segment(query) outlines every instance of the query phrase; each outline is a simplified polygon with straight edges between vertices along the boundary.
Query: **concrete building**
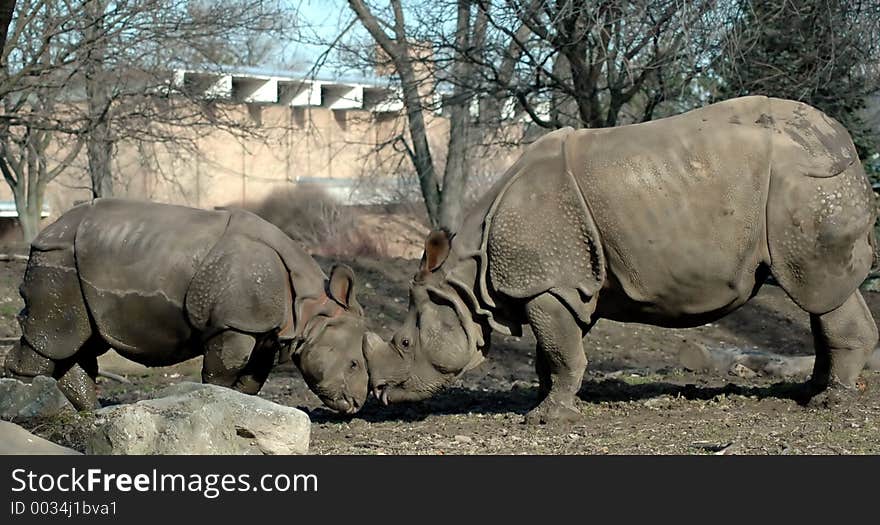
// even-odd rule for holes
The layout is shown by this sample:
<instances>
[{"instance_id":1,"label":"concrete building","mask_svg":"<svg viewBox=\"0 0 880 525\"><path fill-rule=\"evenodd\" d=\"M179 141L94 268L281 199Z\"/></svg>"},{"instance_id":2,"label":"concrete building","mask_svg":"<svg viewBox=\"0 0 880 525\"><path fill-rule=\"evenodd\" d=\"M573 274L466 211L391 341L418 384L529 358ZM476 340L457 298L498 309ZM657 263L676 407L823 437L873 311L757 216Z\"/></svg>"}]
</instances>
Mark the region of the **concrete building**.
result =
<instances>
[{"instance_id":1,"label":"concrete building","mask_svg":"<svg viewBox=\"0 0 880 525\"><path fill-rule=\"evenodd\" d=\"M221 206L253 204L278 191L300 184L319 185L344 203L388 202L417 191L415 184L401 185L399 181L413 178L411 165L397 137L407 137L406 119L398 89L388 77L334 78L310 78L296 73L250 68L231 71L180 70L173 73L175 87L188 90L198 98L222 100L234 117L254 125L256 134L240 137L214 129L194 139L194 152L153 144L118 142L112 164L116 196L210 208ZM48 185L46 195L47 215L53 219L77 203L90 198L86 153L83 149L74 165ZM429 138L435 159L442 165L450 126L441 111L426 113ZM479 154L474 162L499 173L512 159L511 151L502 147L497 155ZM12 204L12 194L6 185L0 185L0 200Z\"/></svg>"}]
</instances>

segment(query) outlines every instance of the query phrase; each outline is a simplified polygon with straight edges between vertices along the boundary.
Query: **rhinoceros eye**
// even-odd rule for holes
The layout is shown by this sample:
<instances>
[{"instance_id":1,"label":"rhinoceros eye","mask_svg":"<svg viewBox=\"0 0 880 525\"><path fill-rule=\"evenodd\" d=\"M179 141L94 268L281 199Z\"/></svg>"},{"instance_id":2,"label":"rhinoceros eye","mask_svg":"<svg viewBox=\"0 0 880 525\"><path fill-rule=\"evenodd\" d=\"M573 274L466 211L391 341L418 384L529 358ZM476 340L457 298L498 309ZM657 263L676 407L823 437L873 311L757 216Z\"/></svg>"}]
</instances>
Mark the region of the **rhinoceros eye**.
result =
<instances>
[{"instance_id":1,"label":"rhinoceros eye","mask_svg":"<svg viewBox=\"0 0 880 525\"><path fill-rule=\"evenodd\" d=\"M409 348L410 344L410 342L408 338L403 338L401 341L401 346L403 346L405 348Z\"/></svg>"}]
</instances>

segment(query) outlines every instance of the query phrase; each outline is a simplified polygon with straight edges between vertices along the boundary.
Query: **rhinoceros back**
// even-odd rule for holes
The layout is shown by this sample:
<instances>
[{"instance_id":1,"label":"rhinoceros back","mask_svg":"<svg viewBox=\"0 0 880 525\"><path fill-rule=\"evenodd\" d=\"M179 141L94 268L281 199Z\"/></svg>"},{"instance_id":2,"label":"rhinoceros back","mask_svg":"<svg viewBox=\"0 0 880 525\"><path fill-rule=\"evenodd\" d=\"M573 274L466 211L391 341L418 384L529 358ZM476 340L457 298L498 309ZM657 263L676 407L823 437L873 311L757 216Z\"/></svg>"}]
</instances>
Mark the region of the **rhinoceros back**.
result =
<instances>
[{"instance_id":1,"label":"rhinoceros back","mask_svg":"<svg viewBox=\"0 0 880 525\"><path fill-rule=\"evenodd\" d=\"M100 333L110 344L122 352L135 353L129 357L145 359L152 364L161 364L165 358L179 361L181 347L188 344L192 332L184 311L184 301L189 284L204 258L224 232L229 219L229 212L207 211L171 205L109 199L96 200L80 223L76 234L75 253L83 294L94 322Z\"/></svg>"},{"instance_id":2,"label":"rhinoceros back","mask_svg":"<svg viewBox=\"0 0 880 525\"><path fill-rule=\"evenodd\" d=\"M615 128L576 131L567 142L568 164L578 182L601 235L612 283L602 292L601 315L624 320L629 314L653 323L674 325L694 314L719 313L742 304L751 295L758 267L766 258L765 214L770 162L770 129L761 123L770 106L766 97L736 99L661 120Z\"/></svg>"}]
</instances>

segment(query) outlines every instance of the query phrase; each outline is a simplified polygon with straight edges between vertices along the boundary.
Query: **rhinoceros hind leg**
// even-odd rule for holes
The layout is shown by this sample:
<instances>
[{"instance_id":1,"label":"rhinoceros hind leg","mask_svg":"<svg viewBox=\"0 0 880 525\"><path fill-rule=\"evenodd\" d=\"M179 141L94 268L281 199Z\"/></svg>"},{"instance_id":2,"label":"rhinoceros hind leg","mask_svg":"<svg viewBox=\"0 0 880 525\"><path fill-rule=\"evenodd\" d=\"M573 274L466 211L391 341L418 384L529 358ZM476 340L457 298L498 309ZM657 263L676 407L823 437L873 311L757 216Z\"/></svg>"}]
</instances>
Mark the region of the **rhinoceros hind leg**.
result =
<instances>
[{"instance_id":1,"label":"rhinoceros hind leg","mask_svg":"<svg viewBox=\"0 0 880 525\"><path fill-rule=\"evenodd\" d=\"M860 292L856 290L840 307L821 315L811 314L811 329L813 334L816 358L810 383L811 391L817 393L810 401L810 405L817 406L837 404L846 393L853 394L857 392L856 385L861 371L878 342L878 331L877 326Z\"/></svg>"},{"instance_id":2,"label":"rhinoceros hind leg","mask_svg":"<svg viewBox=\"0 0 880 525\"><path fill-rule=\"evenodd\" d=\"M539 377L542 399L538 405L526 415L525 421L530 424L574 421L583 416L575 406L575 396L580 388L587 362L582 341L584 334L580 326L568 308L551 294L545 293L529 301L526 307L527 318L537 339L536 368Z\"/></svg>"},{"instance_id":3,"label":"rhinoceros hind leg","mask_svg":"<svg viewBox=\"0 0 880 525\"><path fill-rule=\"evenodd\" d=\"M84 300L72 249L60 249L49 251L40 251L35 249L31 252L20 293L25 305L18 317L23 340L38 353L59 362L73 357L93 335L93 327L87 305Z\"/></svg>"},{"instance_id":4,"label":"rhinoceros hind leg","mask_svg":"<svg viewBox=\"0 0 880 525\"><path fill-rule=\"evenodd\" d=\"M214 335L205 342L205 348L202 375L202 382L234 388L239 378L249 361L257 340L252 335L232 330L225 330Z\"/></svg>"},{"instance_id":5,"label":"rhinoceros hind leg","mask_svg":"<svg viewBox=\"0 0 880 525\"><path fill-rule=\"evenodd\" d=\"M4 367L6 376L26 380L40 375L51 376L55 369L55 362L37 352L23 338L16 343L6 356Z\"/></svg>"},{"instance_id":6,"label":"rhinoceros hind leg","mask_svg":"<svg viewBox=\"0 0 880 525\"><path fill-rule=\"evenodd\" d=\"M97 347L91 341L79 348L74 356L68 359L57 361L48 358L35 351L23 337L8 354L5 363L6 374L11 377L26 380L40 375L54 377L58 382L58 388L71 402L79 410L90 410L99 407L95 390L95 378L97 374L97 358L98 352L94 351Z\"/></svg>"},{"instance_id":7,"label":"rhinoceros hind leg","mask_svg":"<svg viewBox=\"0 0 880 525\"><path fill-rule=\"evenodd\" d=\"M98 374L97 356L107 350L107 345L100 337L94 336L86 341L77 351L74 356L68 359L57 361L53 376L57 381L58 388L71 402L77 410L93 410L101 407L97 398L96 385L95 381Z\"/></svg>"}]
</instances>

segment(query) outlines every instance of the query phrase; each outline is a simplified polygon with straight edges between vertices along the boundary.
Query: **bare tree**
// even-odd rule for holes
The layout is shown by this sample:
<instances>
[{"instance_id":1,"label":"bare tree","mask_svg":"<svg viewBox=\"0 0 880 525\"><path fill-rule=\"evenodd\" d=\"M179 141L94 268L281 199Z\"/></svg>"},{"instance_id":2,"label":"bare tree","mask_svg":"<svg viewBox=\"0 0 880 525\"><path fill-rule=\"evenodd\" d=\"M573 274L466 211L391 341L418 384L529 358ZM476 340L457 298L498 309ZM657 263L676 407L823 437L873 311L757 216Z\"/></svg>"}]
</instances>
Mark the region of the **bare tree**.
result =
<instances>
[{"instance_id":1,"label":"bare tree","mask_svg":"<svg viewBox=\"0 0 880 525\"><path fill-rule=\"evenodd\" d=\"M510 0L501 6L485 4L494 31L509 38L518 60L514 79L502 86L536 125L552 129L565 126L586 127L608 127L623 123L650 120L661 103L687 95L693 81L703 74L718 54L720 31L727 14L714 0L655 0L582 2L574 0L552 2L535 0ZM520 22L528 29L527 37L516 34L512 20ZM484 62L483 66L495 71L497 59Z\"/></svg>"},{"instance_id":2,"label":"bare tree","mask_svg":"<svg viewBox=\"0 0 880 525\"><path fill-rule=\"evenodd\" d=\"M431 226L456 228L461 218L470 171L468 156L471 146L479 141L480 129L474 125L471 109L478 93L479 61L468 57L481 56L486 45L487 15L476 0L453 0L409 8L414 17L414 23L407 22L405 10L399 0L391 0L382 11L359 0L350 0L349 5L382 53L378 56L367 53L360 56L361 61L381 67L390 66L399 81L408 124L408 139L402 142L415 170ZM425 122L425 112L441 110L450 122L449 133L445 146L445 160L441 161L431 149ZM455 20L454 28L447 32L447 20ZM500 113L500 105L491 105L490 109Z\"/></svg>"},{"instance_id":3,"label":"bare tree","mask_svg":"<svg viewBox=\"0 0 880 525\"><path fill-rule=\"evenodd\" d=\"M87 20L82 35L85 46L82 59L87 109L87 114L92 122L87 134L87 153L92 193L93 197L109 197L113 195L111 160L113 149L113 141L110 135L110 120L107 113L111 111L112 99L103 64L107 56L108 41L104 36L107 29L105 25L105 12L108 0L92 0L84 3L84 14Z\"/></svg>"},{"instance_id":4,"label":"bare tree","mask_svg":"<svg viewBox=\"0 0 880 525\"><path fill-rule=\"evenodd\" d=\"M409 129L410 143L407 149L417 174L429 217L433 225L437 225L440 221L441 192L439 179L428 140L424 111L424 105L419 88L423 81L416 71L414 58L416 51L407 37L404 14L400 0L390 0L390 6L393 12L392 21L380 20L370 7L361 0L349 0L349 5L363 25L391 62L400 81ZM384 27L390 28L392 34L386 33Z\"/></svg>"},{"instance_id":5,"label":"bare tree","mask_svg":"<svg viewBox=\"0 0 880 525\"><path fill-rule=\"evenodd\" d=\"M460 216L468 175L470 147L509 136L511 127L526 131L533 125L549 129L564 127L603 127L649 120L660 114L689 109L705 101L708 97L698 86L711 76L711 66L717 58L730 9L712 0L655 0L582 2L575 0L464 0L402 5L396 0L379 7L360 0L348 0L353 12L393 67L401 86L408 120L408 135L405 150L411 158L432 224L454 226ZM435 152L431 151L423 115L438 97L443 100L443 115L448 118L451 130L441 177ZM526 126L514 126L517 114L525 120ZM421 52L425 42L430 42L431 53Z\"/></svg>"},{"instance_id":6,"label":"bare tree","mask_svg":"<svg viewBox=\"0 0 880 525\"><path fill-rule=\"evenodd\" d=\"M150 142L195 153L199 137L221 129L236 135L255 136L254 124L240 120L226 101L205 101L172 81L175 67L203 68L218 71L237 64L219 64L208 60L205 50L215 51L220 47L234 48L253 36L252 31L260 30L263 37L286 25L272 21L284 20L283 2L256 0L218 0L205 4L179 0L142 0L121 3L98 0L71 3L58 0L19 0L3 51L3 67L0 76L0 97L4 101L0 124L0 168L13 191L26 239L30 239L35 233L46 184L63 171L76 167L78 152L85 146L93 196L112 196L111 159L119 142ZM40 197L19 198L32 193Z\"/></svg>"},{"instance_id":7,"label":"bare tree","mask_svg":"<svg viewBox=\"0 0 880 525\"><path fill-rule=\"evenodd\" d=\"M737 11L727 32L723 59L716 68L723 79L721 97L762 94L804 101L819 108L840 121L848 128L863 159L867 159L880 150L878 132L861 119L861 113L868 98L880 92L880 7L880 3L842 0L738 0L735 4Z\"/></svg>"},{"instance_id":8,"label":"bare tree","mask_svg":"<svg viewBox=\"0 0 880 525\"><path fill-rule=\"evenodd\" d=\"M263 0L220 0L206 4L196 4L183 0L144 0L127 5L112 3L107 0L86 0L83 7L86 22L83 27L79 56L88 107L83 117L89 122L87 147L92 190L95 197L113 195L113 180L110 163L117 143L130 139L143 140L145 136L164 142L173 141L178 134L179 113L169 113L167 103L154 96L144 97L145 93L156 94L167 88L169 66L176 65L214 69L240 65L253 65L268 59L295 20L282 2ZM216 117L216 111L201 116L215 125L233 131L243 131L239 123Z\"/></svg>"},{"instance_id":9,"label":"bare tree","mask_svg":"<svg viewBox=\"0 0 880 525\"><path fill-rule=\"evenodd\" d=\"M9 64L4 61L3 76L0 86L8 88L2 101L4 119L0 120L0 171L13 193L19 220L25 239L30 240L38 231L46 186L72 162L82 148L82 141L69 130L61 131L60 123L70 114L64 109L56 106L56 86L60 83L57 65L67 61L68 53L65 45L61 41L57 45L52 41L62 33L61 26L71 19L59 14L44 3L27 0L19 4L26 14L27 24L15 26L13 38L8 40L6 48L15 45L15 60L23 69L25 65L31 74L17 77L16 83L10 83ZM52 146L63 159L53 166L48 165ZM3 56L8 57L11 51L4 48ZM66 137L58 140L61 133Z\"/></svg>"},{"instance_id":10,"label":"bare tree","mask_svg":"<svg viewBox=\"0 0 880 525\"><path fill-rule=\"evenodd\" d=\"M3 0L0 3L0 50L5 44L8 32L8 29L12 19L12 15L15 8L16 0Z\"/></svg>"}]
</instances>

